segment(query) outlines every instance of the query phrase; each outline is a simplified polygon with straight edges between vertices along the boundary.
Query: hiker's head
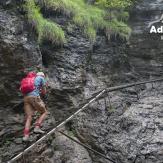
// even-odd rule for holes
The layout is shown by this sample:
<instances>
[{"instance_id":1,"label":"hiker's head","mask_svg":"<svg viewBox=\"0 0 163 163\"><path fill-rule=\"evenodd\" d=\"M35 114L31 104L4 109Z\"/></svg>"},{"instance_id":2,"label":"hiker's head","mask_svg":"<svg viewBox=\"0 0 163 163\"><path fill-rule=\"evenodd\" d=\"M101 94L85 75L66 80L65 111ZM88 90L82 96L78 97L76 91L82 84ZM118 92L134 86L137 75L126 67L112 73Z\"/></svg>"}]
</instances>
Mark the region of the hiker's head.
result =
<instances>
[{"instance_id":1,"label":"hiker's head","mask_svg":"<svg viewBox=\"0 0 163 163\"><path fill-rule=\"evenodd\" d=\"M43 72L39 72L35 75L45 77L45 74Z\"/></svg>"}]
</instances>

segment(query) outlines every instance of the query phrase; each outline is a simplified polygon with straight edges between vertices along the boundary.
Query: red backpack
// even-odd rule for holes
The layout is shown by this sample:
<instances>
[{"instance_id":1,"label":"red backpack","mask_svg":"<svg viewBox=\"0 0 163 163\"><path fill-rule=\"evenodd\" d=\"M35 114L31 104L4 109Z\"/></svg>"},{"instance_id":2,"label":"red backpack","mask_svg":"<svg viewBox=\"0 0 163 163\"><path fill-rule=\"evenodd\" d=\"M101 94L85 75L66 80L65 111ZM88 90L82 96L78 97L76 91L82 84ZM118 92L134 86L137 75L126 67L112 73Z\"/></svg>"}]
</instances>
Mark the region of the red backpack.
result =
<instances>
[{"instance_id":1,"label":"red backpack","mask_svg":"<svg viewBox=\"0 0 163 163\"><path fill-rule=\"evenodd\" d=\"M32 92L35 88L34 82L36 77L36 73L32 72L28 73L28 75L24 78L22 79L20 87L20 91L21 91L23 95L27 95L25 94Z\"/></svg>"}]
</instances>

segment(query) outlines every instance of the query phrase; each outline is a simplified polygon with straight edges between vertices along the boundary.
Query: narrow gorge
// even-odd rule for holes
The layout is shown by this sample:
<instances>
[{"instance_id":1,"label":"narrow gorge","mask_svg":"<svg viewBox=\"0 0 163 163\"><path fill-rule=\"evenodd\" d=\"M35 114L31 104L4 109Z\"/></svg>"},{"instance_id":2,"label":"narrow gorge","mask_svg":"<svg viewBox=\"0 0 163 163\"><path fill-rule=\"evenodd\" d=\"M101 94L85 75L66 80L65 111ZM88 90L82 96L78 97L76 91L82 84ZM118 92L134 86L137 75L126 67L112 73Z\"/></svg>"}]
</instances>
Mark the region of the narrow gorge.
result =
<instances>
[{"instance_id":1,"label":"narrow gorge","mask_svg":"<svg viewBox=\"0 0 163 163\"><path fill-rule=\"evenodd\" d=\"M23 142L22 138L24 123L24 114L22 100L22 96L19 90L21 80L27 72L41 69L47 74L49 82L49 93L46 102L49 114L43 125L43 129L47 132L59 124L87 102L98 92L109 87L132 83L140 81L161 78L163 74L163 41L160 34L150 34L149 24L154 21L159 20L163 12L163 0L144 0L136 1L129 11L129 17L128 24L132 30L131 35L128 41L117 37L106 38L102 32L97 31L96 41L93 43L86 38L78 27L71 28L64 14L57 14L53 11L49 12L43 11L45 17L56 22L61 25L66 32L67 43L60 46L54 45L47 41L40 44L37 41L35 32L25 18L25 12L23 8L24 0L0 0L0 73L1 77L0 84L0 163L5 163L28 147L30 145ZM60 129L77 140L102 153L107 157L117 163L163 163L163 81L150 84L144 84L108 93L93 103L85 110L80 113L63 127ZM16 162L21 163L110 163L111 162L79 145L57 132ZM31 133L31 142L38 140L42 136ZM162 24L162 21L156 23ZM95 2L90 0L89 3Z\"/></svg>"}]
</instances>

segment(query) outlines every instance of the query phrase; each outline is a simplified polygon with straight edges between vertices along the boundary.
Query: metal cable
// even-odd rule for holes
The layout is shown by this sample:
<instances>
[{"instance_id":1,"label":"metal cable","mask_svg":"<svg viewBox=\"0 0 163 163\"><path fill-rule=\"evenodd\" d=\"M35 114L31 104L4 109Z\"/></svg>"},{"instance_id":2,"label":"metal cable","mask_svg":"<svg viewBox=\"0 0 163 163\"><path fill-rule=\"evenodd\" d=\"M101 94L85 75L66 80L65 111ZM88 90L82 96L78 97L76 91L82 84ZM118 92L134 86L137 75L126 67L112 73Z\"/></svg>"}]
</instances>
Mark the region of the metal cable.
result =
<instances>
[{"instance_id":1,"label":"metal cable","mask_svg":"<svg viewBox=\"0 0 163 163\"><path fill-rule=\"evenodd\" d=\"M114 163L117 163L103 154L97 151L86 145L85 144L78 141L70 136L66 134L61 131L57 131L66 137L70 139L76 143L82 146L96 154L97 154L106 159Z\"/></svg>"},{"instance_id":2,"label":"metal cable","mask_svg":"<svg viewBox=\"0 0 163 163\"><path fill-rule=\"evenodd\" d=\"M76 112L73 114L68 118L56 127L50 131L48 133L38 140L33 144L27 148L22 152L13 158L9 161L6 163L12 163L17 160L23 155L32 149L32 148L43 140L47 138L50 135L56 131L56 130L64 125L72 119L78 114L86 108L93 102L97 99L101 97L105 92L111 92L119 90L130 87L139 85L143 84L156 82L161 81L163 81L163 78L158 79L152 80L140 82L124 85L113 87L106 89L103 90L93 98L81 108Z\"/></svg>"},{"instance_id":3,"label":"metal cable","mask_svg":"<svg viewBox=\"0 0 163 163\"><path fill-rule=\"evenodd\" d=\"M134 83L130 84L117 86L108 88L106 90L107 92L111 92L119 90L126 88L135 86L143 84L151 83L156 82L163 81L163 78L158 79L152 80L151 80L139 82Z\"/></svg>"},{"instance_id":4,"label":"metal cable","mask_svg":"<svg viewBox=\"0 0 163 163\"><path fill-rule=\"evenodd\" d=\"M22 152L13 158L9 161L6 163L12 163L17 160L23 155L29 151L35 146L39 143L44 140L53 133L59 128L66 124L68 122L72 119L78 114L86 108L93 102L100 97L100 96L104 94L106 90L102 90L101 92L92 99L86 104L76 112L60 124L56 127L50 131L48 133L38 140L33 144L27 148Z\"/></svg>"}]
</instances>

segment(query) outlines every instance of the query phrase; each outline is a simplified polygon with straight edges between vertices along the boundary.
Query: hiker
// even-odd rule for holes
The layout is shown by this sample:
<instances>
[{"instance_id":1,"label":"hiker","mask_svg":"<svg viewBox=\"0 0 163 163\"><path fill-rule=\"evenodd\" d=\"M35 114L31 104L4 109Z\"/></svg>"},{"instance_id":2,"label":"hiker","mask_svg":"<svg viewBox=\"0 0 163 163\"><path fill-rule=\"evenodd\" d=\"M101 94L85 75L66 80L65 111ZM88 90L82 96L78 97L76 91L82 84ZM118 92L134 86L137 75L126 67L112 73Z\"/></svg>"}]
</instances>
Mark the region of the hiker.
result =
<instances>
[{"instance_id":1,"label":"hiker","mask_svg":"<svg viewBox=\"0 0 163 163\"><path fill-rule=\"evenodd\" d=\"M40 127L47 114L47 111L44 102L40 99L41 94L44 95L46 94L46 87L45 76L43 72L38 72L37 74L33 72L29 72L31 73L28 73L27 77L22 80L20 89L24 96L24 110L26 115L26 119L24 131L24 135L23 139L24 141L28 141L29 140L30 130L32 119L32 117L35 111L37 111L41 114L35 124L34 131L36 133L41 133L43 134L44 132Z\"/></svg>"}]
</instances>

